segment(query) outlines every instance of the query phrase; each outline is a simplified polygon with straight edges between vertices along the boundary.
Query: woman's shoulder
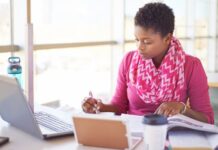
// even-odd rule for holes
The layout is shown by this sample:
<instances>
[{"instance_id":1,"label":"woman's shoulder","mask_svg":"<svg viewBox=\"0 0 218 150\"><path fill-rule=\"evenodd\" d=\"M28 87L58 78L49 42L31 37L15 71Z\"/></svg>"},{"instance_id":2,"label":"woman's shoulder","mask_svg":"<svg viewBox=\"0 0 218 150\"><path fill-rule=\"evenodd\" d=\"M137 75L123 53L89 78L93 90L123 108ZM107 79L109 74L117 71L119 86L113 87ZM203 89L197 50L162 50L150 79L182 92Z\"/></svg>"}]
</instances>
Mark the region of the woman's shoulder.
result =
<instances>
[{"instance_id":1,"label":"woman's shoulder","mask_svg":"<svg viewBox=\"0 0 218 150\"><path fill-rule=\"evenodd\" d=\"M186 59L184 71L185 71L185 75L188 76L197 75L201 76L201 75L205 74L205 72L202 64L199 58L195 57L196 56L186 55L185 59Z\"/></svg>"},{"instance_id":2,"label":"woman's shoulder","mask_svg":"<svg viewBox=\"0 0 218 150\"><path fill-rule=\"evenodd\" d=\"M133 51L129 51L125 53L123 58L123 62L125 66L129 66L131 62L133 56L136 51L137 53L137 50L131 50Z\"/></svg>"},{"instance_id":3,"label":"woman's shoulder","mask_svg":"<svg viewBox=\"0 0 218 150\"><path fill-rule=\"evenodd\" d=\"M125 53L121 62L120 67L121 70L126 73L128 72L131 62L133 56L135 52L138 52L135 50L131 50L133 51L129 51Z\"/></svg>"},{"instance_id":4,"label":"woman's shoulder","mask_svg":"<svg viewBox=\"0 0 218 150\"><path fill-rule=\"evenodd\" d=\"M137 50L132 50L127 52L124 54L124 59L131 59L135 52L136 54Z\"/></svg>"},{"instance_id":5,"label":"woman's shoulder","mask_svg":"<svg viewBox=\"0 0 218 150\"><path fill-rule=\"evenodd\" d=\"M199 63L200 61L200 59L194 56L187 54L186 53L185 59L186 57L186 62L191 63Z\"/></svg>"},{"instance_id":6,"label":"woman's shoulder","mask_svg":"<svg viewBox=\"0 0 218 150\"><path fill-rule=\"evenodd\" d=\"M194 56L193 56L186 54L185 60L186 58L185 68L189 67L188 68L190 67L193 68L193 67L201 65L201 63L200 59Z\"/></svg>"}]
</instances>

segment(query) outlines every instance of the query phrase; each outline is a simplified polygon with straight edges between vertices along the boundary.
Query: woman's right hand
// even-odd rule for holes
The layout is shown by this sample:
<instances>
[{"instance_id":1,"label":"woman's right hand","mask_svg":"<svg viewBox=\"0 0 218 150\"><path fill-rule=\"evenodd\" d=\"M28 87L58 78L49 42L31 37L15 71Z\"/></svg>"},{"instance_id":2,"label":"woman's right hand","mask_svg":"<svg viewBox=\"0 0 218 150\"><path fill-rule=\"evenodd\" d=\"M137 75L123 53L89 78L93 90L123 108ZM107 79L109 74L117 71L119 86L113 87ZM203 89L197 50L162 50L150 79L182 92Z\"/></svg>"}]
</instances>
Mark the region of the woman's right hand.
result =
<instances>
[{"instance_id":1,"label":"woman's right hand","mask_svg":"<svg viewBox=\"0 0 218 150\"><path fill-rule=\"evenodd\" d=\"M100 99L96 99L92 97L87 97L89 98L85 98L82 103L82 108L84 112L88 113L92 113L96 114L94 113L99 113L103 105L103 104Z\"/></svg>"}]
</instances>

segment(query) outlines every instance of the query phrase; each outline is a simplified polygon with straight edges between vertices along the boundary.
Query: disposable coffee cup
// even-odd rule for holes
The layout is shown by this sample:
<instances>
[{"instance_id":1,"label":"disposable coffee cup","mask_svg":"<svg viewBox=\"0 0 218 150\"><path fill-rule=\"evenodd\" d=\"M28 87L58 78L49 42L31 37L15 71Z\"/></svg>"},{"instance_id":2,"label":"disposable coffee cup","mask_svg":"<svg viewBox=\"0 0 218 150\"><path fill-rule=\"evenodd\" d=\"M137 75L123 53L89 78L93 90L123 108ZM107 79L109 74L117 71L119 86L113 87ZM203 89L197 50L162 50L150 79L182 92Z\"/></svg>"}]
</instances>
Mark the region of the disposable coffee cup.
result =
<instances>
[{"instance_id":1,"label":"disposable coffee cup","mask_svg":"<svg viewBox=\"0 0 218 150\"><path fill-rule=\"evenodd\" d=\"M166 138L167 132L167 124L168 122L166 117L162 115L154 114L148 114L150 115L146 115L143 117L144 131L144 136L145 150L164 150Z\"/></svg>"}]
</instances>

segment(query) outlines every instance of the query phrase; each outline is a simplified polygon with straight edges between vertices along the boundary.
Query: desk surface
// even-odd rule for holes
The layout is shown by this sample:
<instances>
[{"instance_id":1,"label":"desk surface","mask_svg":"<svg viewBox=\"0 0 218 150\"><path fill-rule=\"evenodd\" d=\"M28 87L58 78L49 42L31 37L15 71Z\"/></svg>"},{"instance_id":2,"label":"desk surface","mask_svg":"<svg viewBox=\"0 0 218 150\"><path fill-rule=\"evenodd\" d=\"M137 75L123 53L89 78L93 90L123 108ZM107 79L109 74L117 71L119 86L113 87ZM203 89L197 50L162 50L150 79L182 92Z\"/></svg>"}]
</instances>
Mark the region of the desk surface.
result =
<instances>
[{"instance_id":1,"label":"desk surface","mask_svg":"<svg viewBox=\"0 0 218 150\"><path fill-rule=\"evenodd\" d=\"M210 88L218 88L218 82L209 82L208 84Z\"/></svg>"},{"instance_id":2,"label":"desk surface","mask_svg":"<svg viewBox=\"0 0 218 150\"><path fill-rule=\"evenodd\" d=\"M207 73L208 80L208 84L210 88L218 88L218 73Z\"/></svg>"},{"instance_id":3,"label":"desk surface","mask_svg":"<svg viewBox=\"0 0 218 150\"><path fill-rule=\"evenodd\" d=\"M6 136L10 138L10 142L0 147L1 150L15 150L19 149L26 150L109 150L107 149L99 148L83 146L76 143L75 138L72 136L57 138L48 140L44 140L38 139L14 127L5 122L1 119L0 120L0 136ZM142 141L136 148L136 150L140 150L144 148L143 143Z\"/></svg>"},{"instance_id":4,"label":"desk surface","mask_svg":"<svg viewBox=\"0 0 218 150\"><path fill-rule=\"evenodd\" d=\"M45 150L43 149L49 150L68 149L76 149L76 145L75 141L73 137L65 137L57 139L50 140L46 141L38 139L15 128L5 122L1 120L0 123L0 136L6 136L10 138L10 142L5 145L1 147L1 150L14 150L18 149L27 150Z\"/></svg>"}]
</instances>

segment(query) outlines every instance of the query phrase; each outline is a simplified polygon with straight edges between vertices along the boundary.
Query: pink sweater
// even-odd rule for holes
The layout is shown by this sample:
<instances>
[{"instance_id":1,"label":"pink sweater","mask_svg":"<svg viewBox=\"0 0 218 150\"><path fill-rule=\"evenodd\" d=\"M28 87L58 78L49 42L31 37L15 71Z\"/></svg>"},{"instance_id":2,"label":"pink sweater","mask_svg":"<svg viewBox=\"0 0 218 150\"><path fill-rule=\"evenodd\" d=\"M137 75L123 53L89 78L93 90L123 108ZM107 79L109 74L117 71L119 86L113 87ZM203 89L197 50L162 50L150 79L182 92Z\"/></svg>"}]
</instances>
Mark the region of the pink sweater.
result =
<instances>
[{"instance_id":1,"label":"pink sweater","mask_svg":"<svg viewBox=\"0 0 218 150\"><path fill-rule=\"evenodd\" d=\"M209 123L214 123L214 113L210 103L208 88L207 78L205 72L201 63L198 58L192 56L186 55L186 60L184 73L185 75L185 85L182 91L182 101L185 103L189 97L189 101L191 109L200 112L204 113L207 117ZM133 54L133 50L125 55L120 65L119 70L116 89L113 98L112 96L111 104L116 105L120 109L120 113L125 113L138 115L142 115L152 113L157 109L159 105L151 104L147 104L143 102L137 94L135 87L130 84L129 77L129 69L131 61Z\"/></svg>"}]
</instances>

